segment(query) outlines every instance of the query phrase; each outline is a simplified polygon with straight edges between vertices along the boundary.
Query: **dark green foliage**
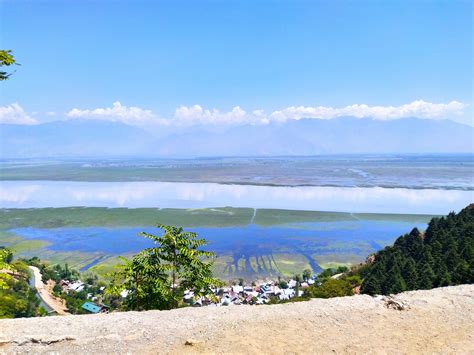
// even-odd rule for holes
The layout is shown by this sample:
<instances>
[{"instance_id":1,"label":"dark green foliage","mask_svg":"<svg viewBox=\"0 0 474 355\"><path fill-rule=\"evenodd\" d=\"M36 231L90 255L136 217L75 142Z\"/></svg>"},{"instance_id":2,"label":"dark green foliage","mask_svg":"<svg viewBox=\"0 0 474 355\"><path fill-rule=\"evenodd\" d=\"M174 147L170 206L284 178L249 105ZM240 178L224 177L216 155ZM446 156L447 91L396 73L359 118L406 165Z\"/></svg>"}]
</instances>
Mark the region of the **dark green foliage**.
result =
<instances>
[{"instance_id":1,"label":"dark green foliage","mask_svg":"<svg viewBox=\"0 0 474 355\"><path fill-rule=\"evenodd\" d=\"M308 280L310 279L312 274L312 270L310 269L305 269L302 274L303 278L303 280L307 281Z\"/></svg>"},{"instance_id":2,"label":"dark green foliage","mask_svg":"<svg viewBox=\"0 0 474 355\"><path fill-rule=\"evenodd\" d=\"M0 257L0 262L4 263L9 264L13 261L13 252L9 249L3 246L0 246L0 253L2 254ZM0 264L1 267L3 265L1 264Z\"/></svg>"},{"instance_id":3,"label":"dark green foliage","mask_svg":"<svg viewBox=\"0 0 474 355\"><path fill-rule=\"evenodd\" d=\"M16 64L18 65L14 57L11 52L13 51L9 50L0 50L0 67L6 66L10 66ZM11 73L3 72L5 71L0 71L0 81L6 80L10 77Z\"/></svg>"},{"instance_id":4,"label":"dark green foliage","mask_svg":"<svg viewBox=\"0 0 474 355\"><path fill-rule=\"evenodd\" d=\"M448 216L441 218L434 218L430 221L424 236L415 228L409 233L397 239L392 247L388 247L374 255L376 260L359 272L364 279L361 289L361 293L376 294L386 294L403 292L407 290L424 289L474 282L474 205L470 205L457 214L451 212Z\"/></svg>"},{"instance_id":5,"label":"dark green foliage","mask_svg":"<svg viewBox=\"0 0 474 355\"><path fill-rule=\"evenodd\" d=\"M354 288L360 286L362 281L359 275L349 273L347 267L341 267L337 269L326 269L320 274L318 276L315 284L308 287L304 290L303 298L325 298L349 296L354 294ZM339 275L337 279L329 276L344 273L344 275Z\"/></svg>"},{"instance_id":6,"label":"dark green foliage","mask_svg":"<svg viewBox=\"0 0 474 355\"><path fill-rule=\"evenodd\" d=\"M49 267L45 264L40 268L43 276L43 281L46 282L50 279L55 281L57 283L62 280L68 280L73 282L79 279L80 273L76 270L70 269L67 263L64 266L57 264L51 267Z\"/></svg>"},{"instance_id":7,"label":"dark green foliage","mask_svg":"<svg viewBox=\"0 0 474 355\"><path fill-rule=\"evenodd\" d=\"M323 270L319 275L318 273L318 278L319 280L323 280L334 275L347 272L348 270L349 269L345 266L340 266L337 268L330 268Z\"/></svg>"},{"instance_id":8,"label":"dark green foliage","mask_svg":"<svg viewBox=\"0 0 474 355\"><path fill-rule=\"evenodd\" d=\"M305 289L305 296L312 298L327 298L336 297L349 296L353 294L351 282L349 280L341 279L328 279L323 283L319 286L311 286Z\"/></svg>"},{"instance_id":9,"label":"dark green foliage","mask_svg":"<svg viewBox=\"0 0 474 355\"><path fill-rule=\"evenodd\" d=\"M152 248L148 248L137 254L131 260L123 259L125 263L121 272L117 273L108 290L108 294L116 294L123 290L127 290L128 294L124 302L124 308L131 310L166 309L177 308L186 289L194 290L195 295L207 294L211 293L211 289L221 285L221 281L214 278L211 271L212 263L206 260L215 257L213 253L200 249L207 244L206 240L197 237L196 233L188 232L179 227L158 225L165 232L161 237L146 233L142 233L143 236L153 240L157 246Z\"/></svg>"},{"instance_id":10,"label":"dark green foliage","mask_svg":"<svg viewBox=\"0 0 474 355\"><path fill-rule=\"evenodd\" d=\"M35 296L35 292L29 287L28 282L29 275L27 265L21 261L13 259L13 253L8 249L0 247L0 318L30 317L41 314L39 307L39 301Z\"/></svg>"}]
</instances>

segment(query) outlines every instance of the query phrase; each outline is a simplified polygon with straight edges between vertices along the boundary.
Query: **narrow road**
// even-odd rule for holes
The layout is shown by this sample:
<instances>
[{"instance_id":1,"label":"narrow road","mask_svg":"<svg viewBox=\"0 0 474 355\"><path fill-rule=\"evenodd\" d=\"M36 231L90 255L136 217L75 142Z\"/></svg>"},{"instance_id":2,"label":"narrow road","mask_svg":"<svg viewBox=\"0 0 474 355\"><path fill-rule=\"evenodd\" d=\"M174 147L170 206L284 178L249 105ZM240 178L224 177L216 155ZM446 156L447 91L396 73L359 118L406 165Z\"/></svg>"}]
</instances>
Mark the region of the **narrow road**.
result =
<instances>
[{"instance_id":1,"label":"narrow road","mask_svg":"<svg viewBox=\"0 0 474 355\"><path fill-rule=\"evenodd\" d=\"M42 275L40 271L37 267L33 266L29 266L29 268L33 273L33 279L34 283L33 284L36 289L38 294L41 299L47 306L53 310L59 315L65 315L69 314L66 307L60 302L50 293L48 291L42 281Z\"/></svg>"}]
</instances>

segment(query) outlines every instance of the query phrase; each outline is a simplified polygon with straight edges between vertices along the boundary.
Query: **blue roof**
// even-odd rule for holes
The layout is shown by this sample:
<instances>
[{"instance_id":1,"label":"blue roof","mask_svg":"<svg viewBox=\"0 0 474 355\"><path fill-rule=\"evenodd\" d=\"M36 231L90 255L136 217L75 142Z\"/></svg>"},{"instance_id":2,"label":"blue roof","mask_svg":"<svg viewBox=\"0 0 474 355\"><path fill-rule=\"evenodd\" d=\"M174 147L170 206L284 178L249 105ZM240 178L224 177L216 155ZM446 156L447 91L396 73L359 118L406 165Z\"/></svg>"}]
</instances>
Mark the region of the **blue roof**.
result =
<instances>
[{"instance_id":1,"label":"blue roof","mask_svg":"<svg viewBox=\"0 0 474 355\"><path fill-rule=\"evenodd\" d=\"M101 311L101 307L100 307L93 303L89 302L85 302L82 306L82 308L92 313L99 313Z\"/></svg>"}]
</instances>

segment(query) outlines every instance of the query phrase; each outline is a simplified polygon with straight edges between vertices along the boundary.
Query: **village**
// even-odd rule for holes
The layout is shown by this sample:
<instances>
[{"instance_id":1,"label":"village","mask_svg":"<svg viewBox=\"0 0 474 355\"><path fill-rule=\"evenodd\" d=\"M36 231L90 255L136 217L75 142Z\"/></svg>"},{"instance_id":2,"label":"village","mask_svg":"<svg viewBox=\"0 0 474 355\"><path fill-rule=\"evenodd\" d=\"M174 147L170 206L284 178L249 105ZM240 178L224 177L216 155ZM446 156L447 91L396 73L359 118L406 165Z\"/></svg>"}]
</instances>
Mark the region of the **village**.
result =
<instances>
[{"instance_id":1,"label":"village","mask_svg":"<svg viewBox=\"0 0 474 355\"><path fill-rule=\"evenodd\" d=\"M210 294L200 295L191 290L185 290L182 301L186 305L196 307L213 306L252 305L259 305L289 301L295 297L303 297L305 289L317 282L317 276L312 276L301 281L293 278L287 281L280 280L276 281L267 280L263 281L252 282L251 285L245 283L243 279L221 288L212 289ZM89 292L91 288L86 283L80 280L71 281L67 280L62 280L58 283L63 292L72 295L81 292L86 291L86 299L80 308L89 313L108 313L112 308L108 305L102 303L104 287L95 288L96 293ZM129 295L129 290L123 290L120 294L123 300Z\"/></svg>"},{"instance_id":2,"label":"village","mask_svg":"<svg viewBox=\"0 0 474 355\"><path fill-rule=\"evenodd\" d=\"M311 278L303 282L292 279L288 281L268 281L254 282L253 285L247 285L242 282L226 287L215 289L212 295L198 296L191 290L186 291L183 297L183 301L189 305L198 307L203 306L225 306L246 304L253 305L258 305L265 304L270 302L287 301L295 297L301 297L304 293L304 289L315 283L315 279Z\"/></svg>"}]
</instances>

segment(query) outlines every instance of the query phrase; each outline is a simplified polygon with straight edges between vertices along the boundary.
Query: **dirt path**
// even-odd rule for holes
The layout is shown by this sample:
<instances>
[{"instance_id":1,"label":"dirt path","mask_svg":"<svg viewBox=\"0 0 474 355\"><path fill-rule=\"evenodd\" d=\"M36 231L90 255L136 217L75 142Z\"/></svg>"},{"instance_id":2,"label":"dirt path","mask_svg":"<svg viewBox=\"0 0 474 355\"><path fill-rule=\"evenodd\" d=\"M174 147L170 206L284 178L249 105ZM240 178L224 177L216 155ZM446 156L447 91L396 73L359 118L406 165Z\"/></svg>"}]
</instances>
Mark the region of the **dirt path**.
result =
<instances>
[{"instance_id":1,"label":"dirt path","mask_svg":"<svg viewBox=\"0 0 474 355\"><path fill-rule=\"evenodd\" d=\"M272 354L295 353L407 354L442 353L470 354L474 353L474 284L424 291L409 292L397 295L395 299L409 305L410 309L402 311L387 308L383 300L366 296L356 296L269 306L243 306L188 308L171 311L134 312L62 317L51 317L31 319L0 320L0 351L11 352L108 353L243 353L259 353ZM184 345L187 341L193 345Z\"/></svg>"},{"instance_id":2,"label":"dirt path","mask_svg":"<svg viewBox=\"0 0 474 355\"><path fill-rule=\"evenodd\" d=\"M67 309L62 302L58 301L53 295L49 293L42 281L42 276L40 271L37 267L33 266L29 266L29 269L33 272L34 276L34 286L36 289L38 294L44 303L53 310L59 315L67 315Z\"/></svg>"}]
</instances>

